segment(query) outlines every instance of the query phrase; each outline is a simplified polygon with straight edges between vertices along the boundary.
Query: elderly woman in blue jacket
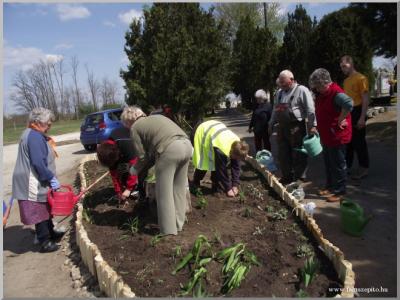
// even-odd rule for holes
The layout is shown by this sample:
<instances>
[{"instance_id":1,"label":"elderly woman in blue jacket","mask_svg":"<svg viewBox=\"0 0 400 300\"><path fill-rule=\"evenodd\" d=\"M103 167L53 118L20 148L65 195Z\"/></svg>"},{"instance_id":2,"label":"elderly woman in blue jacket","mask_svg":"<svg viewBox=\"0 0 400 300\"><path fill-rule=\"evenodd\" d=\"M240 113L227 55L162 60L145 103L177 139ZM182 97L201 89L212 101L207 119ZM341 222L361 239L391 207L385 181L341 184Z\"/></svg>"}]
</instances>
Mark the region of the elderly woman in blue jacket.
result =
<instances>
[{"instance_id":1,"label":"elderly woman in blue jacket","mask_svg":"<svg viewBox=\"0 0 400 300\"><path fill-rule=\"evenodd\" d=\"M55 190L60 188L60 184L56 177L55 157L58 155L55 151L55 143L47 134L54 119L54 115L50 110L40 107L33 109L29 115L28 128L24 130L20 139L18 150L18 154L12 180L12 194L13 198L18 200L21 222L25 225L35 225L36 235L41 245L40 252L52 252L58 250L59 246L55 242L64 233L55 231L49 205L47 201L47 194L49 187Z\"/></svg>"}]
</instances>

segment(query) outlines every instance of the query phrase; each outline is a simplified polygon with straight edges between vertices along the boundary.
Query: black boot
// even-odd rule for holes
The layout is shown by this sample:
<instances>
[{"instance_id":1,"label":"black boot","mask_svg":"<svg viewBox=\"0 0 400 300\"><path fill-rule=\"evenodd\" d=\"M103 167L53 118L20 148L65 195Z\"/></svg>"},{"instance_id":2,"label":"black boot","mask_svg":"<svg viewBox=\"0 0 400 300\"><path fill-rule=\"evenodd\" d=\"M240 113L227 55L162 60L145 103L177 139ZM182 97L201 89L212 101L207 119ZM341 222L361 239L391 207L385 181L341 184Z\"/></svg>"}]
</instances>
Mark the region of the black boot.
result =
<instances>
[{"instance_id":1,"label":"black boot","mask_svg":"<svg viewBox=\"0 0 400 300\"><path fill-rule=\"evenodd\" d=\"M64 236L65 232L66 231L60 231L55 229L54 228L50 234L50 238L52 241L56 241L56 242L60 241L63 236Z\"/></svg>"},{"instance_id":2,"label":"black boot","mask_svg":"<svg viewBox=\"0 0 400 300\"><path fill-rule=\"evenodd\" d=\"M57 251L59 249L59 245L57 245L54 241L48 240L44 242L43 242L41 246L40 251L42 253L47 253Z\"/></svg>"}]
</instances>

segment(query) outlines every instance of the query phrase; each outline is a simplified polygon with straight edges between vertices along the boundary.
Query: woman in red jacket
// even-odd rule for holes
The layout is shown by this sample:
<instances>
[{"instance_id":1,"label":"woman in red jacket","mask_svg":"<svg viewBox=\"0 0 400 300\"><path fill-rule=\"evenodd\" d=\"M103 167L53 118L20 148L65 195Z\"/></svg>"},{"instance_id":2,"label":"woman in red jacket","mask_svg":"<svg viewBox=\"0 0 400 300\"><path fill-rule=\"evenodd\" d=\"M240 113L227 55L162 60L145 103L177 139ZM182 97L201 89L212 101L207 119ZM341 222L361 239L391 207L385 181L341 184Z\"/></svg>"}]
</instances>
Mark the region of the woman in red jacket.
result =
<instances>
[{"instance_id":1,"label":"woman in red jacket","mask_svg":"<svg viewBox=\"0 0 400 300\"><path fill-rule=\"evenodd\" d=\"M316 97L315 102L317 126L323 148L323 153L326 172L326 184L325 188L319 191L320 195L326 197L328 202L336 202L341 201L342 197L346 192L346 180L347 170L345 156L346 144L350 142L352 133L350 112L353 106L353 100L343 92L345 91L332 81L329 73L326 69L318 68L310 75L309 84Z\"/></svg>"},{"instance_id":2,"label":"woman in red jacket","mask_svg":"<svg viewBox=\"0 0 400 300\"><path fill-rule=\"evenodd\" d=\"M130 136L129 128L124 127L115 129L112 132L109 139L101 143L97 148L97 155L101 164L109 168L112 179L114 189L120 200L125 201L137 187L138 181L138 177L129 173L129 169L136 164L137 158L133 155L132 142Z\"/></svg>"}]
</instances>

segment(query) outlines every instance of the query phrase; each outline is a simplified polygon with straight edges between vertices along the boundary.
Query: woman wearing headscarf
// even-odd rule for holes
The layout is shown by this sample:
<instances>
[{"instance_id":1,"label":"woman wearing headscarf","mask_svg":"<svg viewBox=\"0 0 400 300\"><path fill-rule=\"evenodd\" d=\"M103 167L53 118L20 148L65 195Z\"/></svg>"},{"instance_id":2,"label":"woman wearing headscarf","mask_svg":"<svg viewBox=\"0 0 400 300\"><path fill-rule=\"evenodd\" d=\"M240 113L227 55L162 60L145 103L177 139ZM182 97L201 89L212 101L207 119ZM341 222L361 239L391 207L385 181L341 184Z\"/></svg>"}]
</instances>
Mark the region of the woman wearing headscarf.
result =
<instances>
[{"instance_id":1,"label":"woman wearing headscarf","mask_svg":"<svg viewBox=\"0 0 400 300\"><path fill-rule=\"evenodd\" d=\"M61 188L56 176L55 158L57 154L55 150L55 142L47 134L54 119L53 113L48 109L39 107L32 110L29 115L28 128L23 132L19 143L17 159L13 174L12 185L12 197L18 200L21 222L25 225L35 225L36 234L41 247L39 252L51 252L55 251L60 247L54 242L64 234L61 232L55 231L50 212L50 207L47 201L47 194L49 187L54 190Z\"/></svg>"},{"instance_id":2,"label":"woman wearing headscarf","mask_svg":"<svg viewBox=\"0 0 400 300\"><path fill-rule=\"evenodd\" d=\"M185 221L187 204L186 195L188 168L189 161L193 150L189 139L185 132L176 124L168 118L162 115L152 115L148 116L137 106L125 107L120 119L126 127L130 128L131 137L134 149L134 153L138 160L135 166L131 168L131 173L140 176L155 164L156 188L156 194L158 223L160 227L160 233L164 235L172 234L175 235L182 230Z\"/></svg>"}]
</instances>

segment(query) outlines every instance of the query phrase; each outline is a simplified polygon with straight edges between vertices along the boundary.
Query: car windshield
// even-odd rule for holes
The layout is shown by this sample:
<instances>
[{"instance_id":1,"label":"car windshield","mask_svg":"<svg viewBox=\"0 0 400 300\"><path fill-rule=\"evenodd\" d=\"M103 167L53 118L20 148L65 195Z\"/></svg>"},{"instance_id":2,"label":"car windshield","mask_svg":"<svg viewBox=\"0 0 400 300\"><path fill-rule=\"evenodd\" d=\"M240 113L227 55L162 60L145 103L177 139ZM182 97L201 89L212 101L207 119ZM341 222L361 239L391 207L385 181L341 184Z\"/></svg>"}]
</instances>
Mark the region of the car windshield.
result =
<instances>
[{"instance_id":1,"label":"car windshield","mask_svg":"<svg viewBox=\"0 0 400 300\"><path fill-rule=\"evenodd\" d=\"M91 115L87 116L86 121L86 125L96 125L103 121L103 115L101 114L93 114L95 115Z\"/></svg>"},{"instance_id":2,"label":"car windshield","mask_svg":"<svg viewBox=\"0 0 400 300\"><path fill-rule=\"evenodd\" d=\"M113 121L119 121L121 117L122 111L112 111L114 112L109 112L108 114L108 118Z\"/></svg>"}]
</instances>

